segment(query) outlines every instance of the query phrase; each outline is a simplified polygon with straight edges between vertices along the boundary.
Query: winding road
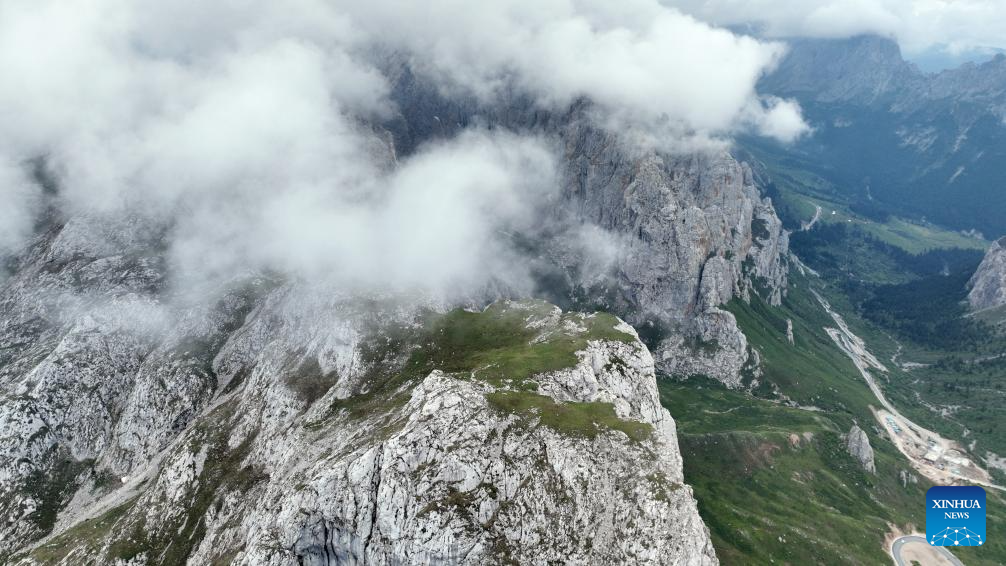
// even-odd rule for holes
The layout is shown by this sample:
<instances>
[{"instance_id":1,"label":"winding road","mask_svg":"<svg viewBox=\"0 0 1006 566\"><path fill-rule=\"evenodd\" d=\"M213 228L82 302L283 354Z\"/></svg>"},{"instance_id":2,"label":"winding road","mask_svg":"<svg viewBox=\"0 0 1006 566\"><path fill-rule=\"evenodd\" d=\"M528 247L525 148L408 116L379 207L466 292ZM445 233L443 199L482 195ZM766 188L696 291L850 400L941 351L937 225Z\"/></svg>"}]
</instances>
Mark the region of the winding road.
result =
<instances>
[{"instance_id":1,"label":"winding road","mask_svg":"<svg viewBox=\"0 0 1006 566\"><path fill-rule=\"evenodd\" d=\"M911 566L914 560L924 566L964 566L962 562L943 546L930 546L925 538L917 535L901 536L893 542L891 553L897 566Z\"/></svg>"},{"instance_id":2,"label":"winding road","mask_svg":"<svg viewBox=\"0 0 1006 566\"><path fill-rule=\"evenodd\" d=\"M822 207L818 205L815 205L815 213L811 220L802 222L800 230L803 231L807 231L813 228L820 219L822 211Z\"/></svg>"},{"instance_id":3,"label":"winding road","mask_svg":"<svg viewBox=\"0 0 1006 566\"><path fill-rule=\"evenodd\" d=\"M888 372L887 367L868 350L864 341L852 332L844 320L819 293L812 291L819 303L835 322L836 328L823 328L834 342L853 362L882 408L873 412L878 423L887 433L890 439L902 454L906 456L915 469L938 485L950 485L963 481L1005 491L1004 487L993 483L991 476L975 462L968 457L965 450L958 442L947 439L935 432L920 426L901 414L887 399L871 371Z\"/></svg>"}]
</instances>

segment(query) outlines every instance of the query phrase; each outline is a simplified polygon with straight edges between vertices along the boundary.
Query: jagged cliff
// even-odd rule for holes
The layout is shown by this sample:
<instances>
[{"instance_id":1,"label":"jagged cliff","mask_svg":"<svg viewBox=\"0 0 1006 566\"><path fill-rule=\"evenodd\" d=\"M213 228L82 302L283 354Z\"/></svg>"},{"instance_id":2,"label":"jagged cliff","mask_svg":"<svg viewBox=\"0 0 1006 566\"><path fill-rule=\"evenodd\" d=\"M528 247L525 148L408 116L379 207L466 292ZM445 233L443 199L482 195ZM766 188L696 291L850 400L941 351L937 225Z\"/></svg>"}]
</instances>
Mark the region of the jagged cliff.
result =
<instances>
[{"instance_id":1,"label":"jagged cliff","mask_svg":"<svg viewBox=\"0 0 1006 566\"><path fill-rule=\"evenodd\" d=\"M976 272L970 280L968 298L971 308L975 310L988 309L1006 305L1006 236L993 243Z\"/></svg>"},{"instance_id":2,"label":"jagged cliff","mask_svg":"<svg viewBox=\"0 0 1006 566\"><path fill-rule=\"evenodd\" d=\"M685 155L638 149L595 125L585 103L563 114L545 113L519 98L492 107L441 97L402 71L394 82L397 113L382 124L368 124L374 150L389 169L423 142L451 136L472 123L533 134L551 142L560 160L562 191L541 212L540 231L522 235L533 247L540 293L579 311L601 306L645 329L657 363L630 326L609 315L566 314L543 303L489 303L521 293L504 287L473 291L462 301L419 295L365 293L267 271L236 272L195 293L174 287L168 253L172 224L137 213L64 214L54 192L30 244L8 261L0 290L0 517L0 555L15 562L324 564L343 563L631 562L670 564L716 563L709 538L683 476L672 419L658 402L655 369L677 374L703 373L736 387L750 350L725 302L755 293L776 304L786 291L787 237L769 201L760 196L750 169L722 150ZM614 251L606 262L581 235L593 230Z\"/></svg>"},{"instance_id":3,"label":"jagged cliff","mask_svg":"<svg viewBox=\"0 0 1006 566\"><path fill-rule=\"evenodd\" d=\"M244 312L239 321L213 325L214 313L185 313L192 322L177 332L192 337L196 328L205 329L204 341L147 343L117 339L114 324L143 316L142 301L112 289L97 330L89 313L73 323L39 367L61 364L61 382L43 379L41 370L19 380L20 394L8 395L0 408L5 433L2 552L14 563L237 563L241 564L458 563L636 562L658 564L711 564L717 562L688 486L684 485L673 420L659 404L652 357L629 326L608 315L565 314L544 302L498 303L481 312L455 310L443 315L381 298L368 301L331 295L323 290L256 280L221 299L222 312ZM30 550L30 541L54 526L56 534ZM97 375L132 375L132 380L92 379ZM230 308L242 300L256 301L253 309Z\"/></svg>"},{"instance_id":4,"label":"jagged cliff","mask_svg":"<svg viewBox=\"0 0 1006 566\"><path fill-rule=\"evenodd\" d=\"M749 361L747 343L732 314L717 308L734 298L757 292L772 304L778 304L786 291L788 267L788 237L769 199L761 196L750 167L723 149L680 155L635 146L597 126L587 102L578 103L564 113L545 112L524 97L514 96L495 105L480 105L478 101L443 97L435 85L414 75L400 63L385 72L394 79L393 95L400 113L386 125L401 153L407 153L423 139L451 136L472 123L531 132L557 140L563 174L562 198L555 204L548 227L533 237L539 252L547 258L545 290L554 301L576 307L585 304L611 310L646 332L661 370L678 375L703 374L733 386L741 385L741 368ZM617 248L611 265L598 265L588 244L576 240L583 226L595 227Z\"/></svg>"}]
</instances>

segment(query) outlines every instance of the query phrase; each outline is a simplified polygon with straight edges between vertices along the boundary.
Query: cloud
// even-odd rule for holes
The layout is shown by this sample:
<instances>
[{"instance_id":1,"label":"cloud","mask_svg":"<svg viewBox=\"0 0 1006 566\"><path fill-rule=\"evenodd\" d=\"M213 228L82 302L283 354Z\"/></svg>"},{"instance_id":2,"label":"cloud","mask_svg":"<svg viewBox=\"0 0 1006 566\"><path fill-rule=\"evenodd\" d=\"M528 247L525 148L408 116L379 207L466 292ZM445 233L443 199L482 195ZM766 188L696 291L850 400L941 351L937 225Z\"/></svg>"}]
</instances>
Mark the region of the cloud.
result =
<instances>
[{"instance_id":1,"label":"cloud","mask_svg":"<svg viewBox=\"0 0 1006 566\"><path fill-rule=\"evenodd\" d=\"M227 278L227 274L267 268L355 288L461 294L472 293L496 280L528 292L529 277L501 232L527 229L536 218L535 211L558 187L551 153L540 140L472 131L447 142L427 147L392 171L369 170L375 175L362 185L344 184L341 191L332 191L325 185L300 184L254 198L228 199L217 206L200 206L178 221L172 259L179 272L196 278ZM344 169L357 167L348 159L337 164Z\"/></svg>"},{"instance_id":2,"label":"cloud","mask_svg":"<svg viewBox=\"0 0 1006 566\"><path fill-rule=\"evenodd\" d=\"M723 143L736 131L753 131L788 141L807 130L795 103L759 97L753 86L784 52L781 44L762 42L707 25L651 0L627 0L616 5L592 0L500 0L485 3L439 0L421 4L386 0L293 0L281 4L259 0L153 2L149 0L0 0L0 196L13 203L0 214L0 254L26 236L37 211L38 189L26 179L22 164L42 156L59 179L61 204L69 214L135 215L167 233L173 280L182 289L203 288L250 270L276 269L295 276L330 279L348 285L467 291L499 279L516 288L528 284L524 267L501 233L528 228L559 185L549 141L499 132L469 131L399 161L373 125L394 113L380 59L392 49L455 96L476 97L491 105L508 90L529 94L540 107L561 112L579 98L591 99L599 123L626 137L665 149L686 150Z\"/></svg>"},{"instance_id":3,"label":"cloud","mask_svg":"<svg viewBox=\"0 0 1006 566\"><path fill-rule=\"evenodd\" d=\"M41 192L39 186L25 175L25 165L7 162L0 155L0 203L4 203L0 208L0 256L14 252L31 233L35 218L41 206Z\"/></svg>"},{"instance_id":4,"label":"cloud","mask_svg":"<svg viewBox=\"0 0 1006 566\"><path fill-rule=\"evenodd\" d=\"M764 135L784 140L793 139L807 132L808 128L803 118L801 108L795 102L774 97L768 97L753 111L750 119Z\"/></svg>"},{"instance_id":5,"label":"cloud","mask_svg":"<svg viewBox=\"0 0 1006 566\"><path fill-rule=\"evenodd\" d=\"M753 88L761 75L772 67L785 50L782 44L762 42L712 27L651 0L625 0L616 4L591 0L574 2L562 0L501 0L474 4L460 0L436 0L420 3L379 1L345 2L347 12L354 21L390 47L411 53L415 66L438 78L445 88L457 87L490 101L502 91L515 88L533 94L543 107L563 109L580 97L590 98L619 129L638 128L678 143L685 138L705 139L726 136L745 127L788 141L806 131L788 124L773 124L774 116L759 100Z\"/></svg>"},{"instance_id":6,"label":"cloud","mask_svg":"<svg viewBox=\"0 0 1006 566\"><path fill-rule=\"evenodd\" d=\"M746 24L759 25L767 37L807 36L812 37L843 37L866 33L895 37L910 56L935 48L956 52L986 48L1006 48L1006 36L1003 32L1006 19L1006 3L999 0L662 0L664 4L678 8L700 19L714 24L731 26Z\"/></svg>"}]
</instances>

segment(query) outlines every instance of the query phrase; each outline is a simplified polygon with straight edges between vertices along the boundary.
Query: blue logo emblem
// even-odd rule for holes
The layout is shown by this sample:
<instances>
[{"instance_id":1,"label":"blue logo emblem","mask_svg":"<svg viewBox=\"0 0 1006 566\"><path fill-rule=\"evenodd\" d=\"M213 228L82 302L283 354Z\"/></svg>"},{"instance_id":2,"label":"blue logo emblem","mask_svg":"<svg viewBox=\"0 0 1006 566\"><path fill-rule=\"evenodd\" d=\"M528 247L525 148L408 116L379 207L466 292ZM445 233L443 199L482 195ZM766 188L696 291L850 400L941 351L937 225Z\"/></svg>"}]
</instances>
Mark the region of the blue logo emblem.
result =
<instances>
[{"instance_id":1,"label":"blue logo emblem","mask_svg":"<svg viewBox=\"0 0 1006 566\"><path fill-rule=\"evenodd\" d=\"M938 486L930 488L927 493L926 534L928 542L935 546L983 546L986 535L986 493L983 488L974 486Z\"/></svg>"}]
</instances>

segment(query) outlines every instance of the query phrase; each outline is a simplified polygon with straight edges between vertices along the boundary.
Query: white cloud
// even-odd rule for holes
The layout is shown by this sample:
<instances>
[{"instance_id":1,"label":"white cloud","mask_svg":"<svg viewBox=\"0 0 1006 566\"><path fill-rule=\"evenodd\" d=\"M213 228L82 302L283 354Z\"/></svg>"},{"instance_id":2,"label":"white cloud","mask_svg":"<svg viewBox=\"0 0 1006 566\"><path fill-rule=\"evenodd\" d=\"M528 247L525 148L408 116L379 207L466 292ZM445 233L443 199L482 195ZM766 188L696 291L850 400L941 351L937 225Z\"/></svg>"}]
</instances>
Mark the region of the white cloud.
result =
<instances>
[{"instance_id":1,"label":"white cloud","mask_svg":"<svg viewBox=\"0 0 1006 566\"><path fill-rule=\"evenodd\" d=\"M752 112L752 120L760 131L766 135L779 139L792 139L807 132L807 125L803 118L801 108L795 102L774 97L769 97Z\"/></svg>"},{"instance_id":2,"label":"white cloud","mask_svg":"<svg viewBox=\"0 0 1006 566\"><path fill-rule=\"evenodd\" d=\"M820 37L843 37L865 33L871 33L895 37L909 55L936 48L958 51L990 47L1006 48L1006 3L1001 0L661 0L667 5L676 7L701 19L719 25L756 24L762 26L766 35L773 37L801 36Z\"/></svg>"},{"instance_id":3,"label":"white cloud","mask_svg":"<svg viewBox=\"0 0 1006 566\"><path fill-rule=\"evenodd\" d=\"M180 272L196 278L227 278L228 274L253 269L271 268L313 279L324 279L355 287L464 293L499 279L516 288L527 288L527 277L500 232L525 228L536 219L535 208L558 187L550 152L537 139L469 132L454 140L426 148L394 170L384 173L371 169L374 177L341 186L343 191L332 191L325 185L300 184L248 198L213 195L214 204L199 207L178 220L173 260ZM358 167L349 159L336 164L345 170Z\"/></svg>"},{"instance_id":4,"label":"white cloud","mask_svg":"<svg viewBox=\"0 0 1006 566\"><path fill-rule=\"evenodd\" d=\"M0 256L13 252L31 233L35 216L39 212L41 195L39 187L25 175L25 165L6 162L0 155L0 204L0 239Z\"/></svg>"},{"instance_id":5,"label":"white cloud","mask_svg":"<svg viewBox=\"0 0 1006 566\"><path fill-rule=\"evenodd\" d=\"M802 132L773 124L767 108L761 107L753 88L758 79L783 54L783 44L761 42L710 26L659 4L656 0L627 0L614 4L592 0L503 0L475 3L453 0L416 3L373 0L344 2L352 20L392 47L408 51L420 67L439 78L444 85L464 88L486 99L514 86L535 95L543 106L562 109L580 96L592 99L608 117L617 117L620 128L659 129L662 136L678 141L685 137L704 138L723 136L754 124L787 141Z\"/></svg>"},{"instance_id":6,"label":"white cloud","mask_svg":"<svg viewBox=\"0 0 1006 566\"><path fill-rule=\"evenodd\" d=\"M25 180L22 162L42 155L60 178L62 203L71 210L138 214L170 230L175 279L190 284L226 278L241 270L271 268L306 277L327 277L349 284L470 289L497 277L519 287L526 277L500 232L523 227L559 184L546 141L473 131L396 162L367 124L391 112L387 79L372 65L380 49L394 48L448 89L492 101L506 88L531 94L542 107L560 111L581 96L593 100L600 124L663 148L686 149L723 141L739 130L752 130L788 141L806 130L798 108L790 102L761 99L753 89L759 77L775 63L784 48L717 29L648 0L629 0L616 4L590 0L501 0L485 3L439 0L421 4L386 0L292 0L283 4L259 0L155 2L151 0L0 0L0 181L0 195L13 203L0 214L0 253L26 235L37 206L37 188Z\"/></svg>"}]
</instances>

